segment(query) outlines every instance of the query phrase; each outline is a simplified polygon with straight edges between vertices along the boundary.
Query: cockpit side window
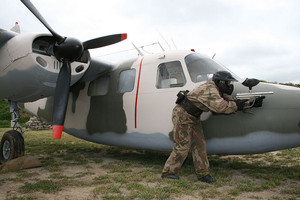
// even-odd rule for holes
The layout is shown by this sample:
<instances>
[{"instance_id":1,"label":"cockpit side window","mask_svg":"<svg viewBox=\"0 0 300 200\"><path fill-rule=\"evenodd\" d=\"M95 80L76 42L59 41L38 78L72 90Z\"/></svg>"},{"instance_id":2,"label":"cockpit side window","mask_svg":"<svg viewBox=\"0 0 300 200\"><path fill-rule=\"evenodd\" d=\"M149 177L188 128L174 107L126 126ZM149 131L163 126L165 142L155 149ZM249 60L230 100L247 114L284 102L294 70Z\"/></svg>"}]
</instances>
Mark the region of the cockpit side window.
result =
<instances>
[{"instance_id":1,"label":"cockpit side window","mask_svg":"<svg viewBox=\"0 0 300 200\"><path fill-rule=\"evenodd\" d=\"M186 84L186 80L180 61L173 61L171 62L161 63L158 67L157 73L157 77L156 86L158 89L166 88L181 87L185 85Z\"/></svg>"},{"instance_id":2,"label":"cockpit side window","mask_svg":"<svg viewBox=\"0 0 300 200\"><path fill-rule=\"evenodd\" d=\"M106 95L108 92L110 80L110 76L108 75L103 75L90 83L88 90L88 96L99 96Z\"/></svg>"},{"instance_id":3,"label":"cockpit side window","mask_svg":"<svg viewBox=\"0 0 300 200\"><path fill-rule=\"evenodd\" d=\"M127 70L121 71L119 79L118 90L119 93L131 92L134 88L135 78L136 74L136 70L134 69L129 69L131 70Z\"/></svg>"},{"instance_id":4,"label":"cockpit side window","mask_svg":"<svg viewBox=\"0 0 300 200\"><path fill-rule=\"evenodd\" d=\"M218 71L224 70L228 71L227 69L213 60L200 54L191 54L185 57L185 61L187 66L188 71L192 81L196 83L199 82L207 81L211 80L213 74Z\"/></svg>"}]
</instances>

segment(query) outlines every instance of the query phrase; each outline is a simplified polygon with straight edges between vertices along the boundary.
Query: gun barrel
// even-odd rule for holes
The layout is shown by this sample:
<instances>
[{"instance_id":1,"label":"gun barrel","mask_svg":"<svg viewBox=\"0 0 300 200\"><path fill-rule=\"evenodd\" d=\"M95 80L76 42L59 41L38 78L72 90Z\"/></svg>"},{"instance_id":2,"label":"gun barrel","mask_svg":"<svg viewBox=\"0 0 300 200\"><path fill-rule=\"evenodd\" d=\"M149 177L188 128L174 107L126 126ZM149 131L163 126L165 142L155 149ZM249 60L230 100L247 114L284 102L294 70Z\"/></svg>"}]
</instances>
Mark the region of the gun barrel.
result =
<instances>
[{"instance_id":1,"label":"gun barrel","mask_svg":"<svg viewBox=\"0 0 300 200\"><path fill-rule=\"evenodd\" d=\"M272 91L268 91L270 92L261 92L245 93L237 93L236 98L239 99L249 99L255 97L260 97L262 96L274 94L274 92Z\"/></svg>"}]
</instances>

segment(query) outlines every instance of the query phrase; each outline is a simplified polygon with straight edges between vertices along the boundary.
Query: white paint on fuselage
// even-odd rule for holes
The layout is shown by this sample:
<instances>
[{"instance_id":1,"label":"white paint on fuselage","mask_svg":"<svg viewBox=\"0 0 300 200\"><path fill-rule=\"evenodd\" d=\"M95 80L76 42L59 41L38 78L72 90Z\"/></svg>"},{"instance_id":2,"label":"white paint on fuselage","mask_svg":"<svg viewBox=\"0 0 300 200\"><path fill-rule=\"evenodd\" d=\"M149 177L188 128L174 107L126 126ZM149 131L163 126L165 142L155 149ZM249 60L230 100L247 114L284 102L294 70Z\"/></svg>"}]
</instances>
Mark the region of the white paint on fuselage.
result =
<instances>
[{"instance_id":1,"label":"white paint on fuselage","mask_svg":"<svg viewBox=\"0 0 300 200\"><path fill-rule=\"evenodd\" d=\"M42 98L44 99L40 99L34 102L32 102L24 103L25 110L30 113L37 116L39 108L40 109L45 109L47 101L47 98ZM42 117L41 115L40 117Z\"/></svg>"},{"instance_id":2,"label":"white paint on fuselage","mask_svg":"<svg viewBox=\"0 0 300 200\"><path fill-rule=\"evenodd\" d=\"M209 119L212 115L213 114L210 110L209 112L203 112L200 116L200 121L205 121Z\"/></svg>"},{"instance_id":3,"label":"white paint on fuselage","mask_svg":"<svg viewBox=\"0 0 300 200\"><path fill-rule=\"evenodd\" d=\"M280 89L286 90L295 91L297 90L298 92L300 89L297 87L293 87L284 85L276 84L271 84Z\"/></svg>"}]
</instances>

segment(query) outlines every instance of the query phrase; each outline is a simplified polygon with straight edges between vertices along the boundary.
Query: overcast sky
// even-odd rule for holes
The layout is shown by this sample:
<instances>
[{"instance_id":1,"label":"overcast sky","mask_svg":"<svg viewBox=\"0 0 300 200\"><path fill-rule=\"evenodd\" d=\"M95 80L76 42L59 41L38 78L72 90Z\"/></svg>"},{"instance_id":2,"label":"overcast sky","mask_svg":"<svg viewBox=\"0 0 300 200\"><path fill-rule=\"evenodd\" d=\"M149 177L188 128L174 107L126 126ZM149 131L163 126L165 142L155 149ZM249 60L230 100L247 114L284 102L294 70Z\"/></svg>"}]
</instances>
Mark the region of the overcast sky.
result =
<instances>
[{"instance_id":1,"label":"overcast sky","mask_svg":"<svg viewBox=\"0 0 300 200\"><path fill-rule=\"evenodd\" d=\"M160 42L166 50L171 49L194 49L198 52L211 56L216 53L215 59L227 67L241 77L256 78L269 81L300 83L300 1L294 0L176 0L111 0L107 1L95 0L30 0L44 17L55 31L64 36L72 36L83 41L102 36L118 33L128 33L127 41L97 50L92 50L91 54L100 59L121 59L138 54L134 51L104 56L111 53L133 48L132 42L138 46L146 45L151 43ZM0 28L10 29L16 21L20 24L22 32L49 32L42 25L19 0L1 0L0 15ZM149 47L147 51L153 51Z\"/></svg>"}]
</instances>

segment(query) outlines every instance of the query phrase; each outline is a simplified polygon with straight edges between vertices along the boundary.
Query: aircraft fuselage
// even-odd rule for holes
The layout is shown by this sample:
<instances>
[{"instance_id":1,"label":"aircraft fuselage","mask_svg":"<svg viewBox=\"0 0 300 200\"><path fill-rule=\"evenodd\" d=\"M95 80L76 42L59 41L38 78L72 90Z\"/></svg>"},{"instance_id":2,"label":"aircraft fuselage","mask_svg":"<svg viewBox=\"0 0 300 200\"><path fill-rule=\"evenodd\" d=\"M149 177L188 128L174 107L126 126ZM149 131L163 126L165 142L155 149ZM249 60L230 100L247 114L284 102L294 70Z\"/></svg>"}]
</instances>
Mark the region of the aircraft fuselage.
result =
<instances>
[{"instance_id":1,"label":"aircraft fuselage","mask_svg":"<svg viewBox=\"0 0 300 200\"><path fill-rule=\"evenodd\" d=\"M134 148L167 151L173 150L172 131L173 126L171 119L172 110L175 105L176 95L180 90L191 90L198 85L208 81L212 73L224 68L211 59L204 56L187 51L173 51L175 52L156 54L139 58L119 64L114 69L100 75L94 80L81 80L72 86L70 93L64 131L76 137L96 143ZM250 109L245 112L239 112L229 115L216 114L208 112L201 115L202 124L207 143L207 150L209 154L246 154L259 153L296 147L300 146L300 130L299 126L300 112L300 89L281 85L261 83L253 88L253 92L261 92L274 91L273 95L267 96L262 107ZM30 103L25 103L23 108L45 120L51 121L52 117L53 97L49 97ZM248 92L248 88L242 85L240 81L234 84L235 89L233 95L242 92Z\"/></svg>"}]
</instances>

